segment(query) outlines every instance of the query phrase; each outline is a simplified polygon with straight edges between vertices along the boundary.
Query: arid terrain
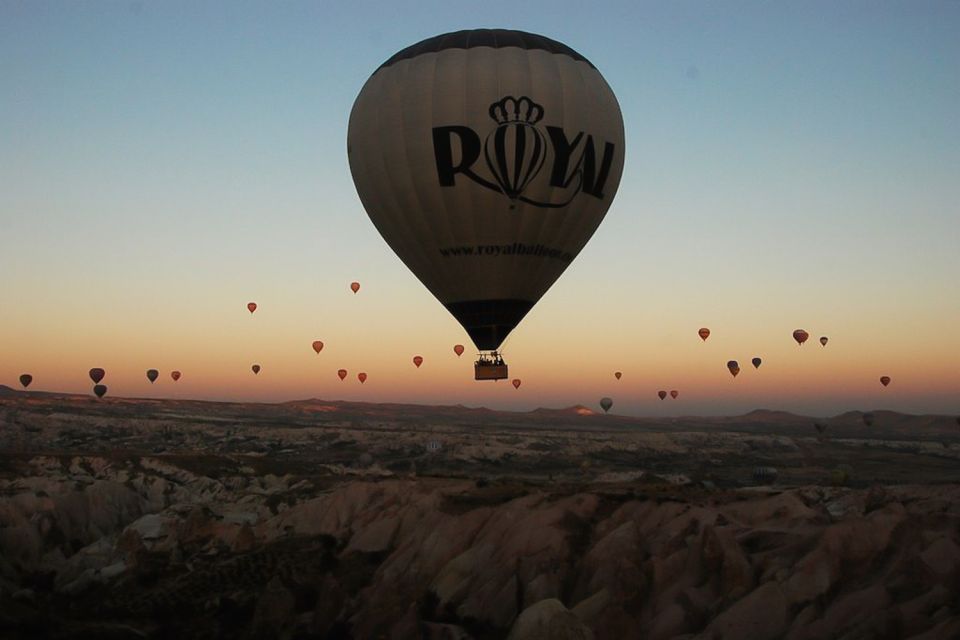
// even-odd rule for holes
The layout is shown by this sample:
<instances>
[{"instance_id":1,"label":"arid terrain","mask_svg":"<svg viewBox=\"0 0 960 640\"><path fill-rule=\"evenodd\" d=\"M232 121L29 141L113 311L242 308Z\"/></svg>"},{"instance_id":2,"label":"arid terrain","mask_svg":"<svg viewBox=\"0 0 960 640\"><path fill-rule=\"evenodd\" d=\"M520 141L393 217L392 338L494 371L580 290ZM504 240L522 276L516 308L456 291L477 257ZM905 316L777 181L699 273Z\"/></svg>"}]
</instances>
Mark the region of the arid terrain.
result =
<instances>
[{"instance_id":1,"label":"arid terrain","mask_svg":"<svg viewBox=\"0 0 960 640\"><path fill-rule=\"evenodd\" d=\"M760 410L740 417L649 419L597 414L585 407L517 413L465 408L307 401L272 405L91 397L19 392L0 386L0 638L624 638L846 638L957 638L960 632L960 426L954 416L913 416L874 410L868 427L859 411L824 419Z\"/></svg>"}]
</instances>

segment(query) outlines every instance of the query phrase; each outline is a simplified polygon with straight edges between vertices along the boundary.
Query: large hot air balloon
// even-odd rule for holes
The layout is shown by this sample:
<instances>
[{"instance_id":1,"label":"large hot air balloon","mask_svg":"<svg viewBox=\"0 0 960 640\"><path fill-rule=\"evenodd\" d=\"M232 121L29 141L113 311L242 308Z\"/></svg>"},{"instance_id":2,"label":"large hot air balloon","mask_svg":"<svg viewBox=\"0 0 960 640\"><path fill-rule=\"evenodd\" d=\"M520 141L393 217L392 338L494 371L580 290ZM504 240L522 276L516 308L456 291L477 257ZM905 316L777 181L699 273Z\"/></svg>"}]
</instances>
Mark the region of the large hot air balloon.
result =
<instances>
[{"instance_id":1,"label":"large hot air balloon","mask_svg":"<svg viewBox=\"0 0 960 640\"><path fill-rule=\"evenodd\" d=\"M96 384L100 383L105 376L105 370L101 368L91 368L88 373L92 381Z\"/></svg>"},{"instance_id":2,"label":"large hot air balloon","mask_svg":"<svg viewBox=\"0 0 960 640\"><path fill-rule=\"evenodd\" d=\"M418 43L393 55L372 74L356 99L350 116L347 142L350 167L360 199L375 227L409 269L463 326L479 351L495 351L575 258L602 221L618 189L624 162L624 127L618 101L600 73L586 58L563 44L535 34L498 28L447 33ZM478 359L475 370L476 379L502 379L508 376L501 358Z\"/></svg>"},{"instance_id":3,"label":"large hot air balloon","mask_svg":"<svg viewBox=\"0 0 960 640\"><path fill-rule=\"evenodd\" d=\"M150 369L146 371L146 376L151 383L152 384L158 379L159 375L159 371L155 369Z\"/></svg>"},{"instance_id":4,"label":"large hot air balloon","mask_svg":"<svg viewBox=\"0 0 960 640\"><path fill-rule=\"evenodd\" d=\"M96 384L93 388L93 392L98 398L102 398L106 394L108 389L106 385L100 384Z\"/></svg>"},{"instance_id":5,"label":"large hot air balloon","mask_svg":"<svg viewBox=\"0 0 960 640\"><path fill-rule=\"evenodd\" d=\"M359 292L360 287L360 283L355 281L350 284L351 291L352 290L355 294Z\"/></svg>"},{"instance_id":6,"label":"large hot air balloon","mask_svg":"<svg viewBox=\"0 0 960 640\"><path fill-rule=\"evenodd\" d=\"M829 340L827 336L820 336L819 341L822 346L826 346Z\"/></svg>"},{"instance_id":7,"label":"large hot air balloon","mask_svg":"<svg viewBox=\"0 0 960 640\"><path fill-rule=\"evenodd\" d=\"M521 380L519 379L513 379L512 383L515 389L519 389L521 385Z\"/></svg>"},{"instance_id":8,"label":"large hot air balloon","mask_svg":"<svg viewBox=\"0 0 960 640\"><path fill-rule=\"evenodd\" d=\"M753 366L758 369L761 365L762 363L762 359L758 357L753 357L751 363L752 361Z\"/></svg>"},{"instance_id":9,"label":"large hot air balloon","mask_svg":"<svg viewBox=\"0 0 960 640\"><path fill-rule=\"evenodd\" d=\"M809 334L805 330L801 329L798 329L793 332L793 337L800 346L809 338Z\"/></svg>"},{"instance_id":10,"label":"large hot air balloon","mask_svg":"<svg viewBox=\"0 0 960 640\"><path fill-rule=\"evenodd\" d=\"M737 361L732 360L727 362L727 367L732 376L736 377L740 371L740 369Z\"/></svg>"},{"instance_id":11,"label":"large hot air balloon","mask_svg":"<svg viewBox=\"0 0 960 640\"><path fill-rule=\"evenodd\" d=\"M348 373L346 369L339 369L337 373L337 374L341 381L345 379Z\"/></svg>"},{"instance_id":12,"label":"large hot air balloon","mask_svg":"<svg viewBox=\"0 0 960 640\"><path fill-rule=\"evenodd\" d=\"M258 364L253 364L251 368L252 372L256 375L261 371L261 366Z\"/></svg>"},{"instance_id":13,"label":"large hot air balloon","mask_svg":"<svg viewBox=\"0 0 960 640\"><path fill-rule=\"evenodd\" d=\"M460 355L461 357L464 352L464 346L461 344L456 344L453 348L454 353L459 357Z\"/></svg>"},{"instance_id":14,"label":"large hot air balloon","mask_svg":"<svg viewBox=\"0 0 960 640\"><path fill-rule=\"evenodd\" d=\"M257 303L253 302L249 302L247 305L248 311L252 314L256 311L257 307Z\"/></svg>"},{"instance_id":15,"label":"large hot air balloon","mask_svg":"<svg viewBox=\"0 0 960 640\"><path fill-rule=\"evenodd\" d=\"M172 371L171 373L171 377L175 382L179 380L180 379L182 375L180 371Z\"/></svg>"},{"instance_id":16,"label":"large hot air balloon","mask_svg":"<svg viewBox=\"0 0 960 640\"><path fill-rule=\"evenodd\" d=\"M617 370L614 374L615 378L618 380L620 380L622 376L622 372L618 371Z\"/></svg>"},{"instance_id":17,"label":"large hot air balloon","mask_svg":"<svg viewBox=\"0 0 960 640\"><path fill-rule=\"evenodd\" d=\"M657 392L658 397L662 400L664 400L665 399L667 395L667 391L663 390L661 390Z\"/></svg>"},{"instance_id":18,"label":"large hot air balloon","mask_svg":"<svg viewBox=\"0 0 960 640\"><path fill-rule=\"evenodd\" d=\"M699 328L698 334L704 342L710 335L710 329L705 327L700 329Z\"/></svg>"},{"instance_id":19,"label":"large hot air balloon","mask_svg":"<svg viewBox=\"0 0 960 640\"><path fill-rule=\"evenodd\" d=\"M365 372L362 372L358 373L358 379L361 384L365 383L366 380L368 376Z\"/></svg>"},{"instance_id":20,"label":"large hot air balloon","mask_svg":"<svg viewBox=\"0 0 960 640\"><path fill-rule=\"evenodd\" d=\"M33 379L32 375L28 374L23 374L19 376L19 381L24 388L29 387Z\"/></svg>"},{"instance_id":21,"label":"large hot air balloon","mask_svg":"<svg viewBox=\"0 0 960 640\"><path fill-rule=\"evenodd\" d=\"M673 399L675 399L677 398L679 394L678 390L672 390L671 389L670 394Z\"/></svg>"},{"instance_id":22,"label":"large hot air balloon","mask_svg":"<svg viewBox=\"0 0 960 640\"><path fill-rule=\"evenodd\" d=\"M881 376L880 379L881 384L885 387L888 386L892 379L888 376Z\"/></svg>"},{"instance_id":23,"label":"large hot air balloon","mask_svg":"<svg viewBox=\"0 0 960 640\"><path fill-rule=\"evenodd\" d=\"M605 413L609 411L613 404L613 400L608 397L602 397L599 404Z\"/></svg>"},{"instance_id":24,"label":"large hot air balloon","mask_svg":"<svg viewBox=\"0 0 960 640\"><path fill-rule=\"evenodd\" d=\"M324 346L323 342L319 340L316 340L312 342L312 347L314 351L318 354L320 353Z\"/></svg>"}]
</instances>

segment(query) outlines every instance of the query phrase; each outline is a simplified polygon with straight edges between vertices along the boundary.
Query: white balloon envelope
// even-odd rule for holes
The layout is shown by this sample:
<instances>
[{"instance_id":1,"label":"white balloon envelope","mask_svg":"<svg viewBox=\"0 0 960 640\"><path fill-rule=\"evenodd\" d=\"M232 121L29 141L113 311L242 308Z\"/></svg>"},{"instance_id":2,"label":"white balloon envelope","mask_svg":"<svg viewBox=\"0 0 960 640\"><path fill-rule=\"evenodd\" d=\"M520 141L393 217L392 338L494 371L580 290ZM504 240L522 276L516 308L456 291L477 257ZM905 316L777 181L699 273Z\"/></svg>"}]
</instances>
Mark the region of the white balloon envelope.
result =
<instances>
[{"instance_id":1,"label":"white balloon envelope","mask_svg":"<svg viewBox=\"0 0 960 640\"><path fill-rule=\"evenodd\" d=\"M348 155L355 186L370 219L396 254L464 327L479 350L495 350L576 257L602 221L619 186L624 160L624 127L618 101L602 76L586 58L560 43L538 35L510 30L471 30L433 37L398 52L371 75L354 103L349 122Z\"/></svg>"}]
</instances>

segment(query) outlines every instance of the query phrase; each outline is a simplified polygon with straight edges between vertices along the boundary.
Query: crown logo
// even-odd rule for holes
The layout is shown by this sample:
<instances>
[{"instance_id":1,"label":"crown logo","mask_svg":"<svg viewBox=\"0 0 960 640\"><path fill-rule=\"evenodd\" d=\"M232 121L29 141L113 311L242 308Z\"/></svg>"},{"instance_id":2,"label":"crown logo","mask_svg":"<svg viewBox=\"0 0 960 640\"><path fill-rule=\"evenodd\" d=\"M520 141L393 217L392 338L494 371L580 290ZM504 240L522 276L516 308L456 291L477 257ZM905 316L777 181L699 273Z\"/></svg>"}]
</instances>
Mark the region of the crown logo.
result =
<instances>
[{"instance_id":1,"label":"crown logo","mask_svg":"<svg viewBox=\"0 0 960 640\"><path fill-rule=\"evenodd\" d=\"M542 119L544 114L543 107L524 95L518 98L511 96L505 96L500 101L492 103L489 108L489 116L500 125L515 123L534 125Z\"/></svg>"}]
</instances>

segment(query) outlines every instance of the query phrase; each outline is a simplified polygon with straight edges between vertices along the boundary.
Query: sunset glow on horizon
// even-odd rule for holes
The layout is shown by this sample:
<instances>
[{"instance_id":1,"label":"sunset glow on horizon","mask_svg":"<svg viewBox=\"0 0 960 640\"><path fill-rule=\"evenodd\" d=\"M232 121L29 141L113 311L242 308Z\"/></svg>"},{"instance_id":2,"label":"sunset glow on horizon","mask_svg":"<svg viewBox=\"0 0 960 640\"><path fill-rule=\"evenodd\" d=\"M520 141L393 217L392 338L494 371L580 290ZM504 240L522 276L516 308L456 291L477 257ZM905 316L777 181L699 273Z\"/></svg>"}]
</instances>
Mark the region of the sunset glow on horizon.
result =
<instances>
[{"instance_id":1,"label":"sunset glow on horizon","mask_svg":"<svg viewBox=\"0 0 960 640\"><path fill-rule=\"evenodd\" d=\"M427 3L394 20L394 8L370 21L371 6L323 8L316 3L241 7L226 3L61 4L40 2L0 5L0 118L8 131L0 151L1 384L19 389L19 374L33 374L30 391L90 393L89 368L104 367L109 396L271 402L305 399L451 404L518 410L583 404L598 412L601 396L614 398L612 413L643 416L730 415L764 407L826 417L850 410L888 409L912 413L960 414L960 296L957 292L960 172L960 4L890 6L814 4L794 7L758 3L728 7L615 3L602 13L571 3L560 18L544 4L491 3L485 16L510 16L508 27L544 34L573 46L598 67L618 97L626 128L626 163L618 195L594 237L505 343L504 358L521 385L473 381L474 346L460 325L395 256L366 216L347 165L346 131L351 105L370 74L396 51L431 35L489 24L445 3ZM811 335L802 347L791 336L798 327ZM728 359L741 364L736 379L725 369ZM678 399L656 397L660 390L679 390ZM161 373L152 385L144 373L152 367Z\"/></svg>"}]
</instances>

